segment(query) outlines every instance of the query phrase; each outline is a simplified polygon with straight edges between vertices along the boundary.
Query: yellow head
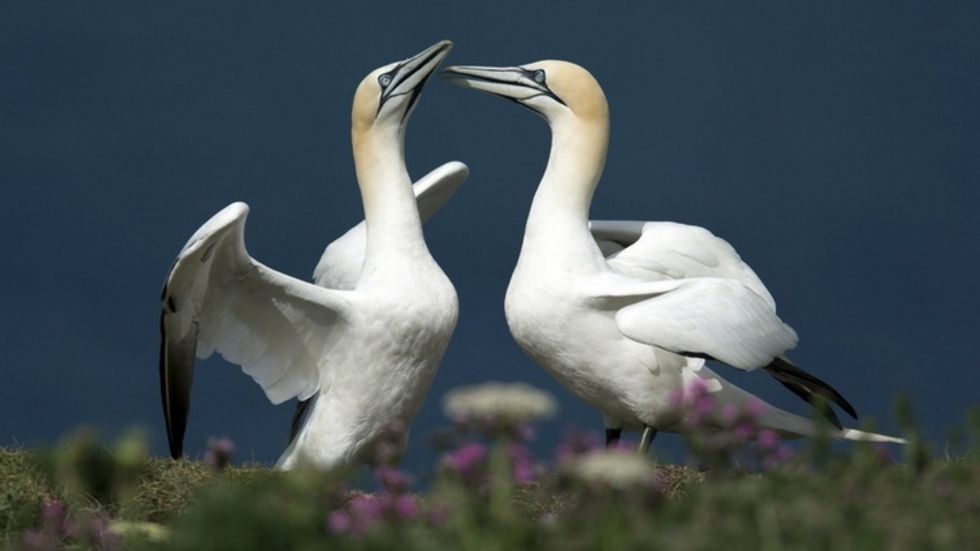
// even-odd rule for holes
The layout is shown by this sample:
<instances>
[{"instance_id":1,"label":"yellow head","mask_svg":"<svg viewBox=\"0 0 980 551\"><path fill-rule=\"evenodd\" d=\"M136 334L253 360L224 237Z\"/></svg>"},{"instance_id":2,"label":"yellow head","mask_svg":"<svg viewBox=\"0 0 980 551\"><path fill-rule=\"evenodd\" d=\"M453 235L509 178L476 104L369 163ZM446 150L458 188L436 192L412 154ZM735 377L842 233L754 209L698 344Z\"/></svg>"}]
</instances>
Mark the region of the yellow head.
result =
<instances>
[{"instance_id":1,"label":"yellow head","mask_svg":"<svg viewBox=\"0 0 980 551\"><path fill-rule=\"evenodd\" d=\"M444 40L401 62L392 63L374 70L363 79L356 89L352 110L352 131L356 135L373 127L384 126L395 128L403 128L416 103L427 80L452 49L452 42Z\"/></svg>"},{"instance_id":2,"label":"yellow head","mask_svg":"<svg viewBox=\"0 0 980 551\"><path fill-rule=\"evenodd\" d=\"M587 121L608 121L608 106L602 89L593 76L585 69L573 63L557 60L545 60L519 66L507 67L452 66L442 73L458 85L490 93L513 101L534 111L554 123L570 116Z\"/></svg>"}]
</instances>

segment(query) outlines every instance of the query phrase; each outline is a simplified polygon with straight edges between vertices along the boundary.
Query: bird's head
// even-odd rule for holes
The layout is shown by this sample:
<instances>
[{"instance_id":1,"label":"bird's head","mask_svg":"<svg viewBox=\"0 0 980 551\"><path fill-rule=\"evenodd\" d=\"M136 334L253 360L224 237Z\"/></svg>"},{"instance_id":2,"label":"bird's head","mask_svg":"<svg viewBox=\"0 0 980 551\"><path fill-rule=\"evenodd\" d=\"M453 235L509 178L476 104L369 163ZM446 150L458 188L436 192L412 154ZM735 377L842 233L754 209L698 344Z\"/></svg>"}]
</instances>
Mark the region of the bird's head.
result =
<instances>
[{"instance_id":1,"label":"bird's head","mask_svg":"<svg viewBox=\"0 0 980 551\"><path fill-rule=\"evenodd\" d=\"M402 61L389 64L374 70L361 81L355 93L352 111L352 127L355 132L364 131L372 127L385 126L397 128L404 127L416 103L427 80L449 53L453 45L451 41L443 40Z\"/></svg>"},{"instance_id":2,"label":"bird's head","mask_svg":"<svg viewBox=\"0 0 980 551\"><path fill-rule=\"evenodd\" d=\"M441 73L452 82L463 87L479 90L511 100L539 114L553 124L569 117L573 117L587 121L604 121L608 119L608 106L602 89L593 76L585 69L573 63L556 60L545 60L518 66L507 67L473 66L451 66Z\"/></svg>"}]
</instances>

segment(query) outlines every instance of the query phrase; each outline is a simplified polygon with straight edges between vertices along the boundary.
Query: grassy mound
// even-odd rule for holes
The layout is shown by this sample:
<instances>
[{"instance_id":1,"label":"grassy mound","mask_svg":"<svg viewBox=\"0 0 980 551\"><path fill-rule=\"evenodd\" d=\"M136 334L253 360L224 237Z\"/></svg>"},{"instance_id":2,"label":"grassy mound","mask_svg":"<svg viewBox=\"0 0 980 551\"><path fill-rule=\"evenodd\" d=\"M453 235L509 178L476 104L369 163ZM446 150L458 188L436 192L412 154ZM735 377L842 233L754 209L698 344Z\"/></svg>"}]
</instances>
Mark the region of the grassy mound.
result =
<instances>
[{"instance_id":1,"label":"grassy mound","mask_svg":"<svg viewBox=\"0 0 980 551\"><path fill-rule=\"evenodd\" d=\"M4 547L29 545L46 533L59 545L75 548L179 548L254 549L276 547L410 548L495 549L534 548L572 549L636 547L702 549L784 549L871 548L876 549L971 548L980 537L980 462L970 459L927 461L917 468L889 461L873 448L859 450L849 457L827 458L817 466L812 456L763 472L703 472L687 467L667 465L654 466L654 483L619 486L578 477L559 468L524 486L493 475L493 457L486 458L487 478L477 486L453 473L443 473L423 495L383 486L377 494L350 492L337 477L315 472L275 473L259 466L232 467L219 472L201 462L148 459L132 473L120 465L119 447L114 450L71 442L54 454L7 449L0 451L0 518ZM414 502L412 510L385 509L379 504L391 498ZM66 503L65 511L51 512L52 503ZM55 455L71 455L71 468ZM97 473L96 465L103 460L108 472ZM86 523L103 525L80 529Z\"/></svg>"},{"instance_id":2,"label":"grassy mound","mask_svg":"<svg viewBox=\"0 0 980 551\"><path fill-rule=\"evenodd\" d=\"M390 445L378 444L373 492L351 490L343 474L304 470L280 474L260 465L230 466L231 442L214 441L203 462L152 459L137 434L107 446L89 432L80 433L51 450L0 449L0 547L35 549L269 549L502 549L680 548L685 549L974 549L980 538L980 414L973 413L957 446L960 456L936 458L909 422L905 448L866 444L837 448L818 438L796 449L778 441L774 432L752 426L751 414L731 416L725 429L691 430L691 466L657 464L631 450L602 450L595 435L571 434L560 446L552 465L537 462L526 445L532 431L513 423L479 419L469 426L457 425L457 439L442 456L428 488L414 488L411 476L394 467ZM394 430L388 444L401 438Z\"/></svg>"}]
</instances>

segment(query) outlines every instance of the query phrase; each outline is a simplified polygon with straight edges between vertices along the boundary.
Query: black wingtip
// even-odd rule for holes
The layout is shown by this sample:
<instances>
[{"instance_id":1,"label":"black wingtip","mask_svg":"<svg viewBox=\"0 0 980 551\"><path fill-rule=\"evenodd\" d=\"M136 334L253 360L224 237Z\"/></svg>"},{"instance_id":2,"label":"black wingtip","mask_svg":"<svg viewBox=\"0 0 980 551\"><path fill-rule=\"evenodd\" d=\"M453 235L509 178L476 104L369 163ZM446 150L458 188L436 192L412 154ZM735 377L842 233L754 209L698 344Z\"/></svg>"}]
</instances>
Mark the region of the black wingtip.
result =
<instances>
[{"instance_id":1,"label":"black wingtip","mask_svg":"<svg viewBox=\"0 0 980 551\"><path fill-rule=\"evenodd\" d=\"M828 402L821 395L811 394L809 398L806 398L806 401L816 408L822 416L838 430L843 430L844 428L843 424Z\"/></svg>"},{"instance_id":2,"label":"black wingtip","mask_svg":"<svg viewBox=\"0 0 980 551\"><path fill-rule=\"evenodd\" d=\"M166 330L166 321L167 311L162 312L160 324L161 339L159 365L160 385L164 418L170 454L173 459L181 459L183 455L183 443L189 411L197 336L195 330L178 342L173 342Z\"/></svg>"},{"instance_id":3,"label":"black wingtip","mask_svg":"<svg viewBox=\"0 0 980 551\"><path fill-rule=\"evenodd\" d=\"M858 414L854 407L835 389L827 383L796 366L785 358L777 358L763 369L792 392L812 404L816 396L820 396L839 407L853 419L858 419ZM834 413L827 408L827 417L837 428L843 428L839 420Z\"/></svg>"}]
</instances>

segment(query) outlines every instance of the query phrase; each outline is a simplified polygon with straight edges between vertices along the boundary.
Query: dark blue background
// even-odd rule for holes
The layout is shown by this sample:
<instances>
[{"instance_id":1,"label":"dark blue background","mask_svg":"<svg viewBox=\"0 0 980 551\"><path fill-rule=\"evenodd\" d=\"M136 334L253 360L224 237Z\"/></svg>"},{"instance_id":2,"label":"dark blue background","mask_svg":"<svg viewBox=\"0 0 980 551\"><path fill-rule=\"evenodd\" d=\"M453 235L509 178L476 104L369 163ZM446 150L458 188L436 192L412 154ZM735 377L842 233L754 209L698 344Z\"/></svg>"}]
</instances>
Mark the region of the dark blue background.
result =
<instances>
[{"instance_id":1,"label":"dark blue background","mask_svg":"<svg viewBox=\"0 0 980 551\"><path fill-rule=\"evenodd\" d=\"M164 452L157 374L159 287L174 255L198 225L233 199L251 204L247 241L253 256L286 273L308 278L324 246L362 217L348 142L350 101L356 83L373 68L405 57L444 37L457 42L449 63L510 65L546 58L571 59L589 68L604 86L613 113L609 162L592 210L595 218L674 220L703 225L732 242L766 282L784 317L802 336L795 361L835 384L866 415L891 431L890 404L899 391L911 394L932 437L939 439L977 400L980 202L980 13L975 2L774 2L752 9L733 3L550 3L510 2L288 3L22 2L0 7L0 231L3 353L0 389L0 443L48 444L79 423L97 424L111 433L134 424L149 428L156 452ZM528 381L557 394L562 416L543 427L543 446L566 423L599 428L599 417L560 388L513 345L501 312L504 293L518 250L527 209L547 155L549 136L545 123L513 105L433 81L425 92L408 130L407 159L415 177L452 158L468 162L473 176L425 230L433 253L457 286L462 306L459 327L425 408L416 421L409 463L425 469L425 434L444 422L438 400L449 387L491 379ZM239 443L241 457L272 461L283 448L291 407L270 407L257 385L232 366L214 359L199 366L187 447L198 454L208 434L228 434ZM780 405L797 407L795 398L757 374L733 377Z\"/></svg>"}]
</instances>

